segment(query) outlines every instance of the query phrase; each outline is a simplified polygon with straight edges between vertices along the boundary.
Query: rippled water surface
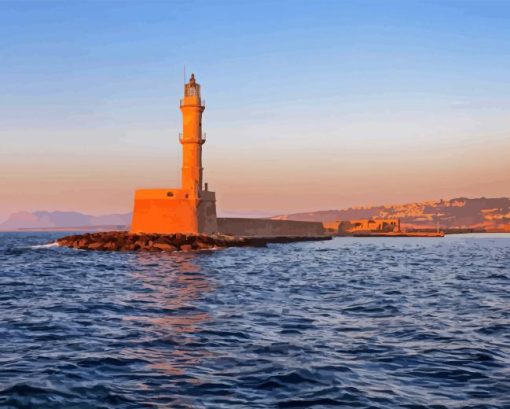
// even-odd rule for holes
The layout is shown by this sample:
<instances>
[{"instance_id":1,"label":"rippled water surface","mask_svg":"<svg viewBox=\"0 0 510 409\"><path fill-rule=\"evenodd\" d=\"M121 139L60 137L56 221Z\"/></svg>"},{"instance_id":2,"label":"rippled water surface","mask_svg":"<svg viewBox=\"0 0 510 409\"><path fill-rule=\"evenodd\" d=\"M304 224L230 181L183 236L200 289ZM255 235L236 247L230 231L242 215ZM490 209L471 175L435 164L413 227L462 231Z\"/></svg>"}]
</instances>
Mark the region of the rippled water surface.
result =
<instances>
[{"instance_id":1,"label":"rippled water surface","mask_svg":"<svg viewBox=\"0 0 510 409\"><path fill-rule=\"evenodd\" d=\"M343 406L365 408L510 408L510 236L451 236L443 239L373 238L338 238L328 242L302 243L199 253L152 254L91 252L58 248L39 248L31 246L49 243L62 234L46 233L0 233L0 408L298 408Z\"/></svg>"}]
</instances>

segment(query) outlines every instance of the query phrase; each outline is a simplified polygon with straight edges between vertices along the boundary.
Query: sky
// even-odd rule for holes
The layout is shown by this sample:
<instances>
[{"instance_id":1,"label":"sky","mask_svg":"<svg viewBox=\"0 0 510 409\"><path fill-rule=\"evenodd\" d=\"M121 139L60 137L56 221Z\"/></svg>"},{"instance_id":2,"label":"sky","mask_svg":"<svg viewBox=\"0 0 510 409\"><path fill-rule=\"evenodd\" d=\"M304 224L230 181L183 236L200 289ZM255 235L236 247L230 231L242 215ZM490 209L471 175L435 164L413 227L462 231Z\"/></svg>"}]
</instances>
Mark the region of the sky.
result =
<instances>
[{"instance_id":1,"label":"sky","mask_svg":"<svg viewBox=\"0 0 510 409\"><path fill-rule=\"evenodd\" d=\"M182 148L177 139L181 128L180 102L184 71L195 74L206 103L202 126L208 137L204 149L205 180L216 193L219 214L264 215L368 205L391 204L456 197L510 197L510 1L411 1L317 1L215 1L1 1L0 11L0 222L14 211L71 210L95 215L131 211L134 189L179 187Z\"/></svg>"}]
</instances>

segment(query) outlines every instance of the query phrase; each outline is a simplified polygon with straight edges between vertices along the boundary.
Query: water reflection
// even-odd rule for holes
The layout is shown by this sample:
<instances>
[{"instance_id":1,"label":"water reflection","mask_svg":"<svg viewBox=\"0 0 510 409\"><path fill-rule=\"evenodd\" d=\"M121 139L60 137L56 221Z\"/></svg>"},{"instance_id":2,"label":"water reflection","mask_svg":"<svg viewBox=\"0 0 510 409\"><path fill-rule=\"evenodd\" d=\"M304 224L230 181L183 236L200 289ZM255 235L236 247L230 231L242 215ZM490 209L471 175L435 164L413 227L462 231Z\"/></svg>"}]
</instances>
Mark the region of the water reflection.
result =
<instances>
[{"instance_id":1,"label":"water reflection","mask_svg":"<svg viewBox=\"0 0 510 409\"><path fill-rule=\"evenodd\" d=\"M200 342L196 338L202 324L210 319L210 314L198 303L202 297L213 289L210 279L205 275L197 261L198 254L135 254L133 261L133 270L130 274L139 285L139 289L131 293L132 299L128 302L144 306L137 309L137 315L126 316L125 319L130 321L129 325L141 328L141 339L123 352L131 358L142 359L158 375L164 375L170 377L164 382L175 386L176 377L182 378L184 382L194 384L201 383L199 375L201 362L211 355L204 347L199 348L195 346ZM179 404L189 406L191 402L183 402L179 400Z\"/></svg>"}]
</instances>

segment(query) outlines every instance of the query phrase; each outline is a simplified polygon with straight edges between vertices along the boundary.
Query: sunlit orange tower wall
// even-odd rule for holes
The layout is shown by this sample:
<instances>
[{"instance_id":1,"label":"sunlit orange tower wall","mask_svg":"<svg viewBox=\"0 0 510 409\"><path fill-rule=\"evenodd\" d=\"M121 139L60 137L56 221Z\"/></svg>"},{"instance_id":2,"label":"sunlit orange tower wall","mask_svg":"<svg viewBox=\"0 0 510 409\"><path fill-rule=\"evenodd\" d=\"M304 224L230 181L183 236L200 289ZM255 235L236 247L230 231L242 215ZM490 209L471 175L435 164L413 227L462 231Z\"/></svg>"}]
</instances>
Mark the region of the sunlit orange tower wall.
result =
<instances>
[{"instance_id":1,"label":"sunlit orange tower wall","mask_svg":"<svg viewBox=\"0 0 510 409\"><path fill-rule=\"evenodd\" d=\"M141 189L136 191L131 231L133 233L212 233L217 231L217 225L215 199L215 193L208 191L207 184L203 185L202 148L205 141L202 131L202 114L205 108L201 100L200 86L192 75L189 81L184 87L184 97L181 101L180 107L183 117L183 130L179 137L182 148L182 162L181 189Z\"/></svg>"}]
</instances>

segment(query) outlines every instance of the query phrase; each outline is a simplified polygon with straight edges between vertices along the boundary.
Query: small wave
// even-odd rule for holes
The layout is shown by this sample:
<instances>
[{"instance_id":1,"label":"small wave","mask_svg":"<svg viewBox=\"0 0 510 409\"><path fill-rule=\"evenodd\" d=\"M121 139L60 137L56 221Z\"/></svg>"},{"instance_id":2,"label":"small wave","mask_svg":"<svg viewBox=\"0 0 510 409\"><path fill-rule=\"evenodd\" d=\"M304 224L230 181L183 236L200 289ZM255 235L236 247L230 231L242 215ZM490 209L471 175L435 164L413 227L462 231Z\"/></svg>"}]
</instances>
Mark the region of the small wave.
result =
<instances>
[{"instance_id":1,"label":"small wave","mask_svg":"<svg viewBox=\"0 0 510 409\"><path fill-rule=\"evenodd\" d=\"M35 245L29 247L32 249L49 248L57 247L59 246L57 242L52 242L54 243L50 243L39 245Z\"/></svg>"}]
</instances>

